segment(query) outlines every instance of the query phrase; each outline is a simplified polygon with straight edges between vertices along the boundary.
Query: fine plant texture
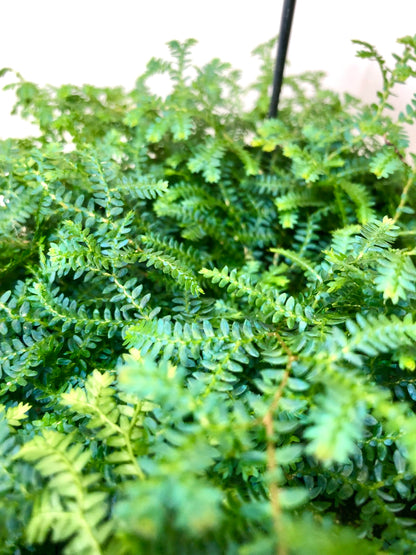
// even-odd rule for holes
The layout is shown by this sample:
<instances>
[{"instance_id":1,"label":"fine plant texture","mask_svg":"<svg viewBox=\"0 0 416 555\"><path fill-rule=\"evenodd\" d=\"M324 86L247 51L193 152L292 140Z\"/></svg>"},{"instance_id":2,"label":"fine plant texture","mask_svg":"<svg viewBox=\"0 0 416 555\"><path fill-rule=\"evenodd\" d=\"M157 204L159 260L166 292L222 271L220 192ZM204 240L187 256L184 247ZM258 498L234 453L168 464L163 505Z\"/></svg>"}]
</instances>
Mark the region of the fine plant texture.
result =
<instances>
[{"instance_id":1,"label":"fine plant texture","mask_svg":"<svg viewBox=\"0 0 416 555\"><path fill-rule=\"evenodd\" d=\"M390 67L370 44L358 42L358 56L373 59L381 71L384 86L371 106L322 88L322 74L310 73L286 78L278 119L267 119L273 40L257 49L262 68L257 83L244 92L238 84L239 73L216 58L200 69L191 63L193 40L169 42L169 60L152 59L132 91L86 86L39 87L6 69L16 95L15 112L39 125L37 137L0 141L0 554L129 555L291 555L416 553L416 239L415 206L416 155L409 152L405 126L416 121L416 94L403 113L395 118L390 103L395 87L416 76L416 37L402 37ZM171 89L165 98L152 93L153 78L160 73L170 77ZM246 93L257 101L247 109Z\"/></svg>"}]
</instances>

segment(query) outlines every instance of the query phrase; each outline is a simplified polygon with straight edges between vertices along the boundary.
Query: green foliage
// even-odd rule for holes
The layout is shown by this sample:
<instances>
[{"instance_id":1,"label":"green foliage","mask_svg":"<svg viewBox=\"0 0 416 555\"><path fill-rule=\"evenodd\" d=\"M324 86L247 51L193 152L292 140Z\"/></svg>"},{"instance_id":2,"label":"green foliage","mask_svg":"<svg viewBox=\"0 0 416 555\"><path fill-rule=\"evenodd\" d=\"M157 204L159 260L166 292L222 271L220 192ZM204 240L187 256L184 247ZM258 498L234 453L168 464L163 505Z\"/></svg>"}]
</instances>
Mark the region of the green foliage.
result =
<instances>
[{"instance_id":1,"label":"green foliage","mask_svg":"<svg viewBox=\"0 0 416 555\"><path fill-rule=\"evenodd\" d=\"M403 123L416 123L415 98L397 120L392 117L389 102L394 86L416 75L416 37L405 37L390 69L374 47L360 41L360 56L376 60L384 79L377 103L368 106L347 95L343 98L321 87L321 73L287 77L278 119L266 120L274 40L257 48L262 73L248 92L239 89L238 72L216 58L200 69L191 64L192 41L169 43L170 60L152 59L132 91L88 86L40 87L16 75L16 112L39 126L38 137L0 142L0 525L0 553L122 554L263 555L414 553L416 544L416 392L414 372L416 366L415 155L408 152ZM163 99L152 92L152 76L162 73L171 81L170 93ZM256 103L248 110L245 92L255 93Z\"/></svg>"}]
</instances>

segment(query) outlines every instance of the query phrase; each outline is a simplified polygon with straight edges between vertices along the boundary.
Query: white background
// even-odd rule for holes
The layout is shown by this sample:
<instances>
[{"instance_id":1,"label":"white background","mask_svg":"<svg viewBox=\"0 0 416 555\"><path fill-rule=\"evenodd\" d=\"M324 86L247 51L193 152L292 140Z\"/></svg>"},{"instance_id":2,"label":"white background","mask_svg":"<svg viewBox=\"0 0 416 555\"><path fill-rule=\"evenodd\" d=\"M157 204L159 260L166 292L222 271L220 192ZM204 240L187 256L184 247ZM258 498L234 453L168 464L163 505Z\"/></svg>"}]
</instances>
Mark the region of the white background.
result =
<instances>
[{"instance_id":1,"label":"white background","mask_svg":"<svg viewBox=\"0 0 416 555\"><path fill-rule=\"evenodd\" d=\"M257 64L250 54L254 47L278 34L283 0L80 0L0 0L0 67L12 67L29 80L57 85L64 83L133 86L135 79L144 69L149 57L167 57L166 41L174 39L182 40L191 37L199 41L194 50L195 63L204 63L214 57L219 57L243 71L243 84L255 79ZM326 84L333 89L349 92L371 102L380 82L377 68L369 62L355 57L356 47L350 40L358 39L373 43L386 58L399 47L395 42L398 37L416 34L416 0L297 0L288 57L290 63L287 72L296 73L306 70L324 70L328 75ZM28 134L28 126L9 115L13 100L12 93L0 92L0 138ZM414 80L410 86L400 87L396 101L398 109L402 109L416 89ZM412 150L416 152L416 131L412 129Z\"/></svg>"}]
</instances>

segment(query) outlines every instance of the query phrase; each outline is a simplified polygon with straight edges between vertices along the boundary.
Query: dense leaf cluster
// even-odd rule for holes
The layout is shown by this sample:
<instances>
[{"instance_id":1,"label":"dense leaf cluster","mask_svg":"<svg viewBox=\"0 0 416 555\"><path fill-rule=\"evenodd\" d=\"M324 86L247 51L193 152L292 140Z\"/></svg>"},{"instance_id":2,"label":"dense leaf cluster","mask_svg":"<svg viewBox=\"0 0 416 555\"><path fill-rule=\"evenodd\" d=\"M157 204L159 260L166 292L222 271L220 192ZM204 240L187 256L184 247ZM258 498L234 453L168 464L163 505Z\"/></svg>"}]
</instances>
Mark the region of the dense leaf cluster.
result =
<instances>
[{"instance_id":1,"label":"dense leaf cluster","mask_svg":"<svg viewBox=\"0 0 416 555\"><path fill-rule=\"evenodd\" d=\"M66 555L208 554L279 555L414 553L416 542L416 385L416 333L415 202L416 156L409 153L403 125L416 120L416 96L396 121L389 102L394 86L416 76L416 37L405 37L390 69L372 46L361 42L360 56L372 58L379 64L384 80L377 102L368 106L347 95L343 98L323 89L319 73L287 78L279 118L266 121L272 42L259 48L263 71L253 89L258 101L249 110L238 84L238 72L217 59L198 69L189 62L193 41L170 43L171 60L152 60L132 91L70 86L41 88L17 76L15 111L39 124L39 137L0 142L0 548L0 554L61 552ZM161 73L170 77L171 90L164 99L151 92L152 76Z\"/></svg>"}]
</instances>

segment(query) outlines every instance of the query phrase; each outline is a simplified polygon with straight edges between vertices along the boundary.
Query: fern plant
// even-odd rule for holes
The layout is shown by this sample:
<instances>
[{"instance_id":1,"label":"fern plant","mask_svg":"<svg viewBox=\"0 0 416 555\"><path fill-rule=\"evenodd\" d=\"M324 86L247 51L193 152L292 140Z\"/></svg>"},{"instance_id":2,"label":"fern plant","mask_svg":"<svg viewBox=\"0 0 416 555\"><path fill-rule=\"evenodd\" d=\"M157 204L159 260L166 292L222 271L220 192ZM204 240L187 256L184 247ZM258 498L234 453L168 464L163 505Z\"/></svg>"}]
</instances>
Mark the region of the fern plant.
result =
<instances>
[{"instance_id":1,"label":"fern plant","mask_svg":"<svg viewBox=\"0 0 416 555\"><path fill-rule=\"evenodd\" d=\"M160 554L279 555L415 553L416 543L416 385L416 330L415 205L416 155L410 152L403 124L415 124L416 96L395 120L389 102L395 86L416 75L416 37L403 37L391 68L371 45L360 41L359 56L374 59L382 71L383 87L375 104L366 105L348 95L341 97L321 87L322 75L309 73L287 79L278 119L266 119L273 40L257 49L262 69L257 83L244 92L238 85L239 73L217 58L201 68L191 65L192 41L169 43L170 60L152 59L132 91L88 86L39 87L16 74L14 112L38 124L38 136L0 142L0 488L0 554L60 552L65 555ZM161 72L171 80L171 90L164 99L151 92L151 78ZM245 92L257 94L256 106L246 109Z\"/></svg>"}]
</instances>

